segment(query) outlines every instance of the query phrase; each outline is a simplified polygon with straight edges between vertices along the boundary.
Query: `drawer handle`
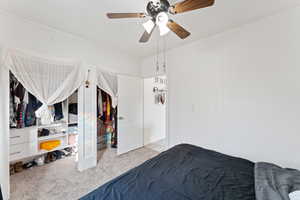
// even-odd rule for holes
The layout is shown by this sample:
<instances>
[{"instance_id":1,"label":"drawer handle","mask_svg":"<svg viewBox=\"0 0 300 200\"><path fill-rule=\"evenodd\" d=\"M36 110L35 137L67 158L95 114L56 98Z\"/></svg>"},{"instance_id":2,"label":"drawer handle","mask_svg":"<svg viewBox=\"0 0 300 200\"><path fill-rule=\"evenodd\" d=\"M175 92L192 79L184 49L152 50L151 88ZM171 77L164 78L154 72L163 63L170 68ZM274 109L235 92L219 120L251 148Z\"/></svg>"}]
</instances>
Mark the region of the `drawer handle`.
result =
<instances>
[{"instance_id":1,"label":"drawer handle","mask_svg":"<svg viewBox=\"0 0 300 200\"><path fill-rule=\"evenodd\" d=\"M13 152L15 153L11 153L10 156L16 155L22 153L20 152Z\"/></svg>"},{"instance_id":2,"label":"drawer handle","mask_svg":"<svg viewBox=\"0 0 300 200\"><path fill-rule=\"evenodd\" d=\"M20 136L13 136L15 137L10 137L10 139L14 139L22 137Z\"/></svg>"}]
</instances>

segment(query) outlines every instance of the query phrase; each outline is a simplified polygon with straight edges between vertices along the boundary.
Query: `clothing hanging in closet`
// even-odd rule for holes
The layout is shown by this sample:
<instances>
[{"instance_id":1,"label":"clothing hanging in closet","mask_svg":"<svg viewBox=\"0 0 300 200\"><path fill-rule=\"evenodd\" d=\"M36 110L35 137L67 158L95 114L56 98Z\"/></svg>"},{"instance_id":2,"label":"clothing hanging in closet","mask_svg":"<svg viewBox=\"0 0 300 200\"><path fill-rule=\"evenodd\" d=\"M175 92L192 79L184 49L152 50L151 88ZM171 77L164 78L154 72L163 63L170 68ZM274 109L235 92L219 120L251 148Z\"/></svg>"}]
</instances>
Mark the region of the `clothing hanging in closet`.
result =
<instances>
[{"instance_id":1,"label":"clothing hanging in closet","mask_svg":"<svg viewBox=\"0 0 300 200\"><path fill-rule=\"evenodd\" d=\"M111 101L111 97L106 93L107 92L101 91L102 95L103 109L103 113L101 117L99 118L104 122L111 122L112 120L111 110L113 109Z\"/></svg>"},{"instance_id":2,"label":"clothing hanging in closet","mask_svg":"<svg viewBox=\"0 0 300 200\"><path fill-rule=\"evenodd\" d=\"M42 105L33 95L26 91L22 84L11 74L10 75L10 127L13 128L22 128L32 126L36 124L36 118L34 112Z\"/></svg>"},{"instance_id":3,"label":"clothing hanging in closet","mask_svg":"<svg viewBox=\"0 0 300 200\"><path fill-rule=\"evenodd\" d=\"M98 111L97 109L98 113L99 118L100 117L102 116L104 111L103 110L103 101L102 97L103 99L101 89L97 89L97 105Z\"/></svg>"},{"instance_id":4,"label":"clothing hanging in closet","mask_svg":"<svg viewBox=\"0 0 300 200\"><path fill-rule=\"evenodd\" d=\"M98 101L97 105L98 109L98 117L104 122L108 122L112 121L112 117L111 112L113 110L112 105L112 101L110 95L109 95L105 92L101 90L98 90Z\"/></svg>"},{"instance_id":5,"label":"clothing hanging in closet","mask_svg":"<svg viewBox=\"0 0 300 200\"><path fill-rule=\"evenodd\" d=\"M97 103L97 107L98 123L99 129L98 136L102 136L106 134L111 134L110 141L112 147L116 148L117 147L117 143L116 122L116 111L117 109L112 107L112 100L111 96L102 90L98 88L97 91L97 99L98 99Z\"/></svg>"},{"instance_id":6,"label":"clothing hanging in closet","mask_svg":"<svg viewBox=\"0 0 300 200\"><path fill-rule=\"evenodd\" d=\"M36 112L42 105L42 103L34 96L26 90L23 86L15 77L11 72L10 74L10 128L21 128L28 127L36 125L37 117ZM53 106L53 117L56 122L56 120L60 120L63 118L62 103L58 103Z\"/></svg>"}]
</instances>

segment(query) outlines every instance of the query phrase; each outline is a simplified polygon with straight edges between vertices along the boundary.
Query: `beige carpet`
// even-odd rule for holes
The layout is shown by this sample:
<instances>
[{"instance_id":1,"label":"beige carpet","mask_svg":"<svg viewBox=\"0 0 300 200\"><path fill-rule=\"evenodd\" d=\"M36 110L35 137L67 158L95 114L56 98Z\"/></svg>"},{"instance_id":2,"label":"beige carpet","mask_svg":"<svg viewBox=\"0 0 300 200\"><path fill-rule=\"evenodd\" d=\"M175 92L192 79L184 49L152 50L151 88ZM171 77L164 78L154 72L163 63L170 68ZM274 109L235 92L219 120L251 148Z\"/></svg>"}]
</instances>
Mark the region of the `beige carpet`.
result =
<instances>
[{"instance_id":1,"label":"beige carpet","mask_svg":"<svg viewBox=\"0 0 300 200\"><path fill-rule=\"evenodd\" d=\"M147 148L142 148L120 156L116 156L116 150L112 149L108 149L99 153L99 162L96 168L90 169L80 173L76 169L76 165L73 158L66 158L41 167L36 167L11 176L11 200L76 200L110 180L135 167L158 154L157 152Z\"/></svg>"},{"instance_id":2,"label":"beige carpet","mask_svg":"<svg viewBox=\"0 0 300 200\"><path fill-rule=\"evenodd\" d=\"M167 140L165 139L161 140L160 140L156 142L148 144L147 146L146 144L146 147L153 150L158 152L162 152L166 150L167 148Z\"/></svg>"}]
</instances>

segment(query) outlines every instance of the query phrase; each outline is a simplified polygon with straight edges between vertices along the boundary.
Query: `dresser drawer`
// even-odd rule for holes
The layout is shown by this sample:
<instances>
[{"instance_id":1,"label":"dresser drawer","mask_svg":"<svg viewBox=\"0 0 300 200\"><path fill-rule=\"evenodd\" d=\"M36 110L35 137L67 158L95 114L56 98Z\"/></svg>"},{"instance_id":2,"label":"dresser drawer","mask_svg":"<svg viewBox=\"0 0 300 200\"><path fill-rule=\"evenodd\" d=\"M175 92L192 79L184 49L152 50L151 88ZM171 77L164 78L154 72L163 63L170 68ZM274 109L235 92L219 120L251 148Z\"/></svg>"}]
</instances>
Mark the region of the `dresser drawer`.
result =
<instances>
[{"instance_id":1,"label":"dresser drawer","mask_svg":"<svg viewBox=\"0 0 300 200\"><path fill-rule=\"evenodd\" d=\"M37 128L36 128L28 127L30 128L16 129L11 129L10 132L10 145L20 144L24 143L28 143L33 142L37 140Z\"/></svg>"},{"instance_id":2,"label":"dresser drawer","mask_svg":"<svg viewBox=\"0 0 300 200\"><path fill-rule=\"evenodd\" d=\"M30 157L36 154L37 154L37 144L33 142L34 143L27 143L12 145L10 145L10 151L9 155L10 161L13 161L21 159L28 157Z\"/></svg>"}]
</instances>

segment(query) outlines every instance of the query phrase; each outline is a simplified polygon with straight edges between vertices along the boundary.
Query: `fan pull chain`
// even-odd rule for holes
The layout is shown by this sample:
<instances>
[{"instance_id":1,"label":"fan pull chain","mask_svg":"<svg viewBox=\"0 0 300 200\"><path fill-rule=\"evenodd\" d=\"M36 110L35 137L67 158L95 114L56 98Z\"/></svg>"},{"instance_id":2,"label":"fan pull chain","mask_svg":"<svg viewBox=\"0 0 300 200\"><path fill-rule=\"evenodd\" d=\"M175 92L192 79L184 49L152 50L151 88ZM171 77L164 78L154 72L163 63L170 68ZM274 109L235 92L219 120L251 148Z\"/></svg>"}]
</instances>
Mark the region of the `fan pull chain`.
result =
<instances>
[{"instance_id":1,"label":"fan pull chain","mask_svg":"<svg viewBox=\"0 0 300 200\"><path fill-rule=\"evenodd\" d=\"M159 37L157 37L157 50L156 54L157 52L156 59L156 72L158 75L160 70L159 61Z\"/></svg>"},{"instance_id":2,"label":"fan pull chain","mask_svg":"<svg viewBox=\"0 0 300 200\"><path fill-rule=\"evenodd\" d=\"M167 61L166 56L166 37L164 37L163 40L163 72L166 73L166 69L167 71L166 67L167 69L167 63L166 59Z\"/></svg>"}]
</instances>

